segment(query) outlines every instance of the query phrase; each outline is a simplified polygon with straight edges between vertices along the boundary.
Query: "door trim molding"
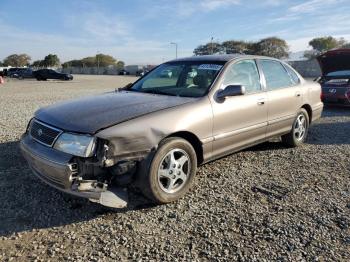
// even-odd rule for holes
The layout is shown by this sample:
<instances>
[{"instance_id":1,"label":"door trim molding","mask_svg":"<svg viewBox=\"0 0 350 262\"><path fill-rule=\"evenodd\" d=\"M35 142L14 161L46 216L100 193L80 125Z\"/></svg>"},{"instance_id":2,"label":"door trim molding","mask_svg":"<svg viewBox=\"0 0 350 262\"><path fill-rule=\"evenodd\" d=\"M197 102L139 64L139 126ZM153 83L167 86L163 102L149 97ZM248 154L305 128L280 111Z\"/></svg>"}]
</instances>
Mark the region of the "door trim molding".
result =
<instances>
[{"instance_id":1,"label":"door trim molding","mask_svg":"<svg viewBox=\"0 0 350 262\"><path fill-rule=\"evenodd\" d=\"M236 135L246 132L252 131L252 130L260 128L265 127L268 125L267 122L262 122L264 123L261 123L254 125L243 128L228 132L216 135L213 138L214 141L221 139L222 139Z\"/></svg>"},{"instance_id":2,"label":"door trim molding","mask_svg":"<svg viewBox=\"0 0 350 262\"><path fill-rule=\"evenodd\" d=\"M277 118L276 118L272 120L268 120L268 125L272 125L277 123L280 122L287 120L289 120L296 117L296 115L294 114L290 115L284 116Z\"/></svg>"}]
</instances>

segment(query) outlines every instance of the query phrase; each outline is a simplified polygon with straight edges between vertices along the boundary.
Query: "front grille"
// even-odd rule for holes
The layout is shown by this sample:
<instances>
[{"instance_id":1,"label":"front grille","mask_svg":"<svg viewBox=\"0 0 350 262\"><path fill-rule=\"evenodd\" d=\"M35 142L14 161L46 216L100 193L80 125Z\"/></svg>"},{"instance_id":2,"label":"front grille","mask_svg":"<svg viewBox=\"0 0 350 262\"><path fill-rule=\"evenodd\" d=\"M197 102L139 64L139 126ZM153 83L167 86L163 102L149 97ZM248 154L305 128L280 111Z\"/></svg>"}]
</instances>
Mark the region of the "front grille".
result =
<instances>
[{"instance_id":1,"label":"front grille","mask_svg":"<svg viewBox=\"0 0 350 262\"><path fill-rule=\"evenodd\" d=\"M30 126L30 134L34 139L43 144L50 146L52 146L57 137L61 134L62 131L37 121L38 120L33 120L33 121Z\"/></svg>"}]
</instances>

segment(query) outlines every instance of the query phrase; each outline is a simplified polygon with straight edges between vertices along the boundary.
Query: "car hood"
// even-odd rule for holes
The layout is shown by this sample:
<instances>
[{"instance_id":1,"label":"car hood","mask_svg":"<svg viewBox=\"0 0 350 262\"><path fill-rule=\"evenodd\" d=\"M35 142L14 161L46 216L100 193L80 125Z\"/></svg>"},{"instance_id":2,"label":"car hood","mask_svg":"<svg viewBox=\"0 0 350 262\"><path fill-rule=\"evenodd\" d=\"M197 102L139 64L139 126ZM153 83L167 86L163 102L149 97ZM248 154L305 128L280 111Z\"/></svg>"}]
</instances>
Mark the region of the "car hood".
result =
<instances>
[{"instance_id":1,"label":"car hood","mask_svg":"<svg viewBox=\"0 0 350 262\"><path fill-rule=\"evenodd\" d=\"M190 102L197 98L176 97L174 96L157 95L134 92L122 91L120 92L111 92L95 96L91 96L73 100L58 103L38 110L35 114L36 119L63 130L73 132L93 134L102 129L152 112L177 106Z\"/></svg>"},{"instance_id":2,"label":"car hood","mask_svg":"<svg viewBox=\"0 0 350 262\"><path fill-rule=\"evenodd\" d=\"M324 76L331 72L347 70L350 70L350 49L338 49L336 50L331 50L317 57L318 62L322 71L322 75Z\"/></svg>"}]
</instances>

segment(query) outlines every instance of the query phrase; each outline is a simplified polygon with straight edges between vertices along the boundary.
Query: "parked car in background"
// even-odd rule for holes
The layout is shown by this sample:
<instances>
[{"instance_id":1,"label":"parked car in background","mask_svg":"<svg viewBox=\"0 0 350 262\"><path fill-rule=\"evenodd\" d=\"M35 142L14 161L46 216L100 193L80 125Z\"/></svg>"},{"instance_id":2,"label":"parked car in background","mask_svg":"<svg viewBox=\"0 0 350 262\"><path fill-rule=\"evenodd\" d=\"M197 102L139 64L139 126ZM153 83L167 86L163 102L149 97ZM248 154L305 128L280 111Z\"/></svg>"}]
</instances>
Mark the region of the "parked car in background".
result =
<instances>
[{"instance_id":1,"label":"parked car in background","mask_svg":"<svg viewBox=\"0 0 350 262\"><path fill-rule=\"evenodd\" d=\"M9 68L7 71L7 72L6 76L9 77L13 78L17 78L18 74L22 71L26 70L29 68L25 68L11 67L13 68Z\"/></svg>"},{"instance_id":2,"label":"parked car in background","mask_svg":"<svg viewBox=\"0 0 350 262\"><path fill-rule=\"evenodd\" d=\"M148 70L140 70L136 72L136 76L143 76L149 72Z\"/></svg>"},{"instance_id":3,"label":"parked car in background","mask_svg":"<svg viewBox=\"0 0 350 262\"><path fill-rule=\"evenodd\" d=\"M24 79L33 78L33 70L31 68L27 68L23 70L19 70L15 72L12 76L13 78Z\"/></svg>"},{"instance_id":4,"label":"parked car in background","mask_svg":"<svg viewBox=\"0 0 350 262\"><path fill-rule=\"evenodd\" d=\"M317 58L320 65L322 71L322 75L319 81L322 87L322 101L325 103L343 105L350 105L350 49L338 49L334 50L331 50L321 55Z\"/></svg>"},{"instance_id":5,"label":"parked car in background","mask_svg":"<svg viewBox=\"0 0 350 262\"><path fill-rule=\"evenodd\" d=\"M310 124L321 116L323 105L320 99L321 88L318 83L305 81L295 70L285 63L276 59L257 56L235 55L222 55L220 56L197 56L175 60L162 64L134 83L116 91L69 101L39 109L29 123L26 131L21 138L20 147L34 174L53 187L67 193L86 198L104 205L114 207L125 207L127 203L126 187L131 184L140 188L144 195L157 203L169 203L183 196L191 187L198 166L237 151L263 142L275 137L281 137L284 144L295 147L303 144L307 136ZM176 72L172 78L163 79L164 72ZM197 73L193 79L189 74L194 68Z\"/></svg>"},{"instance_id":6,"label":"parked car in background","mask_svg":"<svg viewBox=\"0 0 350 262\"><path fill-rule=\"evenodd\" d=\"M34 79L35 77L38 81L43 80L53 79L64 80L73 80L73 76L70 74L64 73L60 73L52 69L39 69L41 70L34 71L33 73Z\"/></svg>"},{"instance_id":7,"label":"parked car in background","mask_svg":"<svg viewBox=\"0 0 350 262\"><path fill-rule=\"evenodd\" d=\"M124 70L120 70L118 74L119 75L129 75L131 74L127 71L123 69Z\"/></svg>"},{"instance_id":8,"label":"parked car in background","mask_svg":"<svg viewBox=\"0 0 350 262\"><path fill-rule=\"evenodd\" d=\"M171 78L173 74L171 70L163 70L160 74L161 77L167 78Z\"/></svg>"}]
</instances>

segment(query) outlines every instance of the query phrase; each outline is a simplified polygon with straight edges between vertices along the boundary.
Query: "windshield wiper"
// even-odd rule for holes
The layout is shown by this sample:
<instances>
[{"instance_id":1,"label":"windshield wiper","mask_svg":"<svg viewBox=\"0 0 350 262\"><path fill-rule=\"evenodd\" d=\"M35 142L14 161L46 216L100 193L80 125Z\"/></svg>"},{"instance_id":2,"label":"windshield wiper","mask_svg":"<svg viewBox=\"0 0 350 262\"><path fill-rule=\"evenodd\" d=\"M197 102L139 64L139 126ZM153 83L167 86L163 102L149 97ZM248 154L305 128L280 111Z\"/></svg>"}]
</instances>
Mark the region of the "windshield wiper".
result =
<instances>
[{"instance_id":1,"label":"windshield wiper","mask_svg":"<svg viewBox=\"0 0 350 262\"><path fill-rule=\"evenodd\" d=\"M152 90L143 90L139 92L148 93L156 94L165 95L172 96L176 96L176 94L173 94L165 92L158 90L150 89Z\"/></svg>"}]
</instances>

